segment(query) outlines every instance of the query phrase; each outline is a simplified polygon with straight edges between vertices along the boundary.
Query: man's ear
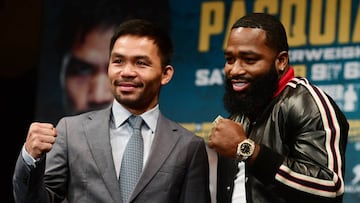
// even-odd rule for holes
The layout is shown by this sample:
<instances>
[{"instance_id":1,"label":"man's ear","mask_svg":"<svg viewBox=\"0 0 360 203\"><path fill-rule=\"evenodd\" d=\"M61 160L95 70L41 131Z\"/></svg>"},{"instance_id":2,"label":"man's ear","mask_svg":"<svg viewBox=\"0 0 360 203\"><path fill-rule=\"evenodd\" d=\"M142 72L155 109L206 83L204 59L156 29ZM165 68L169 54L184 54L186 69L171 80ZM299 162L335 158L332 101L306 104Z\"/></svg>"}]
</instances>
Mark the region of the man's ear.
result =
<instances>
[{"instance_id":1,"label":"man's ear","mask_svg":"<svg viewBox=\"0 0 360 203\"><path fill-rule=\"evenodd\" d=\"M174 69L171 65L167 65L163 70L161 84L164 85L168 84L171 80L174 73Z\"/></svg>"},{"instance_id":2,"label":"man's ear","mask_svg":"<svg viewBox=\"0 0 360 203\"><path fill-rule=\"evenodd\" d=\"M289 55L287 51L283 51L279 53L276 59L275 64L277 70L279 74L282 74L287 69L289 65L288 66L289 59Z\"/></svg>"}]
</instances>

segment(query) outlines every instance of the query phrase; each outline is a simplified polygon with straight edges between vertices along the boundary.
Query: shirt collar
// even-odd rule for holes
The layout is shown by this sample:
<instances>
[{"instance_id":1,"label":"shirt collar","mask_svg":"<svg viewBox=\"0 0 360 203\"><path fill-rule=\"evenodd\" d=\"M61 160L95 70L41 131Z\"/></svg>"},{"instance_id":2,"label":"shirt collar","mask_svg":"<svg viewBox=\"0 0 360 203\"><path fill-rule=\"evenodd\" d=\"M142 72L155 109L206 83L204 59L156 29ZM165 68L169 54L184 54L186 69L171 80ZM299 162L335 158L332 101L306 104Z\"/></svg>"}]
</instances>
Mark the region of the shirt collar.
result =
<instances>
[{"instance_id":1,"label":"shirt collar","mask_svg":"<svg viewBox=\"0 0 360 203\"><path fill-rule=\"evenodd\" d=\"M112 113L113 121L116 127L117 128L124 124L124 123L128 118L128 117L132 115L129 111L125 108L115 99L114 99L112 107ZM158 118L160 113L159 107L158 103L155 107L147 111L140 115L146 124L151 130L151 131L155 132L156 127Z\"/></svg>"}]
</instances>

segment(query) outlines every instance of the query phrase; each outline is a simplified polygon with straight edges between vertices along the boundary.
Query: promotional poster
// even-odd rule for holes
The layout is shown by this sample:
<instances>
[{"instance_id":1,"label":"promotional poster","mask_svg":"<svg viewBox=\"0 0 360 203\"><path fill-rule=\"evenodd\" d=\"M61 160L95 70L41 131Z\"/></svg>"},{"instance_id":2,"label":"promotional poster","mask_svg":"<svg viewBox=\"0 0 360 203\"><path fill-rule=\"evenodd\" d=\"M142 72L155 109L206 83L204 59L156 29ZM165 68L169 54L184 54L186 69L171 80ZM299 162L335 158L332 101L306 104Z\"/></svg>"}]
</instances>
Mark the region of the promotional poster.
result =
<instances>
[{"instance_id":1,"label":"promotional poster","mask_svg":"<svg viewBox=\"0 0 360 203\"><path fill-rule=\"evenodd\" d=\"M219 115L228 116L223 106L224 82L224 76L223 69L225 61L223 52L230 29L235 20L248 13L255 12L265 12L276 16L284 25L288 35L288 41L290 48L290 65L295 68L295 75L306 77L311 82L321 88L334 99L348 119L350 126L346 158L345 190L344 203L354 203L360 201L360 108L359 100L360 90L360 0L261 0L225 0L221 1L213 0L169 0L157 5L158 9L165 9L164 19L173 40L175 51L172 63L175 69L174 79L161 90L160 108L163 113L205 139L211 129L213 120ZM63 15L64 5L61 1L46 1L41 63L39 74L39 82L36 114L37 120L52 122L56 124L59 118L69 114L65 112L63 105L63 90L61 85L62 57L54 47L62 28L59 24ZM146 12L153 12L149 8Z\"/></svg>"}]
</instances>

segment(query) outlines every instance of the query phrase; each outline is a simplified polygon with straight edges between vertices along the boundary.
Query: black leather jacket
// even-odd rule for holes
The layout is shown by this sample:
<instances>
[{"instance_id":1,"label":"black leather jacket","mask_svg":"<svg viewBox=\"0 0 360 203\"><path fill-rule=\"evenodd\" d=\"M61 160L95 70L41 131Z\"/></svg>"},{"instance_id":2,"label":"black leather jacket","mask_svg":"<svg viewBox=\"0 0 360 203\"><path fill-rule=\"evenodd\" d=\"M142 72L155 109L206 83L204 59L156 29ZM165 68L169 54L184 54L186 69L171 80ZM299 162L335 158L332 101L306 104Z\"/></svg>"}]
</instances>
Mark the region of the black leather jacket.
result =
<instances>
[{"instance_id":1,"label":"black leather jacket","mask_svg":"<svg viewBox=\"0 0 360 203\"><path fill-rule=\"evenodd\" d=\"M246 184L247 202L252 203L266 202L270 203L295 202L309 203L330 202L341 202L344 191L345 152L349 127L348 122L333 100L322 91L312 85L304 78L292 78L284 86L280 94L274 98L260 118L250 124L248 133L249 137L261 146L259 155L252 166L246 166L247 179ZM231 202L235 176L237 172L237 164L235 160L222 157L218 159L218 180L217 197L218 203Z\"/></svg>"}]
</instances>

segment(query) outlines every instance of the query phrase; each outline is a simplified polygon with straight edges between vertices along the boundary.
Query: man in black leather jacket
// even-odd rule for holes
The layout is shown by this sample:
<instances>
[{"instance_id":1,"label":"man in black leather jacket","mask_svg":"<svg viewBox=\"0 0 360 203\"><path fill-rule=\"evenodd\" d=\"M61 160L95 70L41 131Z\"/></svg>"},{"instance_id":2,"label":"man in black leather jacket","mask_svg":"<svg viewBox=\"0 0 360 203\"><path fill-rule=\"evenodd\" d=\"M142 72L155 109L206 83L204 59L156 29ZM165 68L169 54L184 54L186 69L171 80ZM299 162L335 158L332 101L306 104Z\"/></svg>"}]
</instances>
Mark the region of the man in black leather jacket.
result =
<instances>
[{"instance_id":1,"label":"man in black leather jacket","mask_svg":"<svg viewBox=\"0 0 360 203\"><path fill-rule=\"evenodd\" d=\"M344 115L332 99L325 92L313 85L305 78L295 77L293 68L289 64L289 50L285 30L280 21L270 15L262 13L254 13L243 17L234 23L229 36L227 46L224 52L226 61L224 69L226 77L226 91L224 97L224 104L230 115L229 119L221 118L215 120L209 139L209 146L218 152L218 176L217 199L219 203L234 202L248 202L252 203L265 202L273 203L292 202L312 203L327 202L342 202L344 191L344 180L345 154L349 125ZM244 165L246 177L241 176L241 164ZM243 182L246 193L241 188Z\"/></svg>"}]
</instances>

